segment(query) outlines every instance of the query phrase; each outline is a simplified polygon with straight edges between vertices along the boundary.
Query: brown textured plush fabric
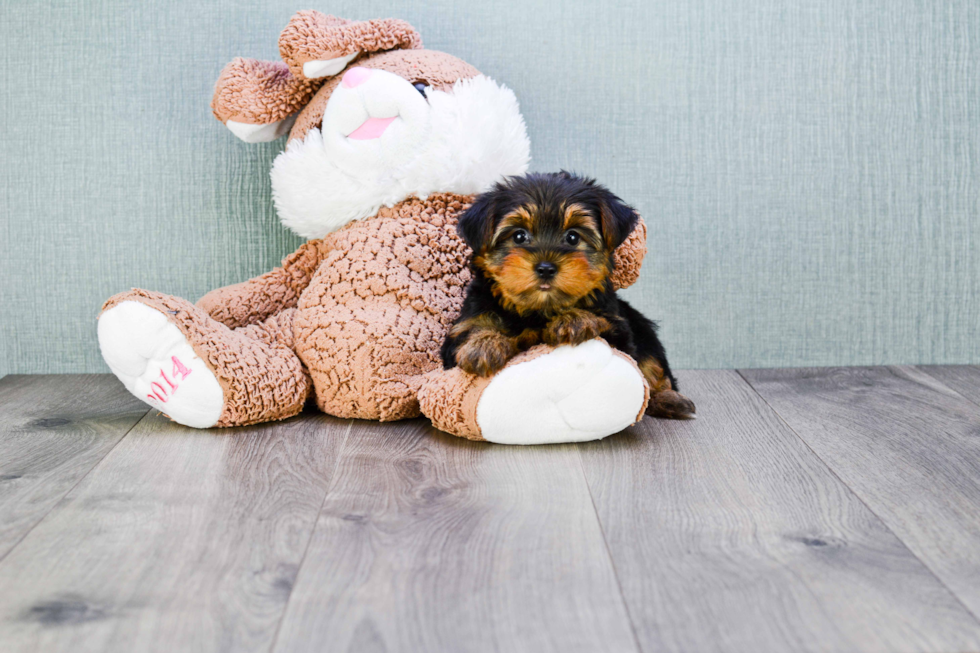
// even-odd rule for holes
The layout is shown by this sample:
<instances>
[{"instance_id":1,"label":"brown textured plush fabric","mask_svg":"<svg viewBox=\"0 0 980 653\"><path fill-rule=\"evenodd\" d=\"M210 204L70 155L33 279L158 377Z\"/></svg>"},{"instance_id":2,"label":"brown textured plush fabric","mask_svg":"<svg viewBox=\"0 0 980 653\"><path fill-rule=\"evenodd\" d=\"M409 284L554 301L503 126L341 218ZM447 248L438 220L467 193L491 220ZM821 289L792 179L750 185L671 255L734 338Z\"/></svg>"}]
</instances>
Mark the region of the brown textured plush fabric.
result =
<instances>
[{"instance_id":1,"label":"brown textured plush fabric","mask_svg":"<svg viewBox=\"0 0 980 653\"><path fill-rule=\"evenodd\" d=\"M303 77L303 65L310 61L327 60L358 53L365 53L396 49L418 49L422 47L422 38L409 23L399 19L379 19L354 22L321 13L317 11L307 10L296 13L280 35L279 44L280 55L296 77Z\"/></svg>"},{"instance_id":2,"label":"brown textured plush fabric","mask_svg":"<svg viewBox=\"0 0 980 653\"><path fill-rule=\"evenodd\" d=\"M457 80L474 77L480 74L478 70L469 64L449 54L431 50L398 50L379 53L360 58L354 62L357 66L388 71L398 75L411 82L421 81L438 90L448 91ZM313 98L298 116L290 132L288 140L303 139L310 129L321 125L323 115L331 94L340 82L340 75L333 78L317 91Z\"/></svg>"},{"instance_id":3,"label":"brown textured plush fabric","mask_svg":"<svg viewBox=\"0 0 980 653\"><path fill-rule=\"evenodd\" d=\"M313 377L317 404L324 412L338 416L390 421L419 415L417 395L424 374L442 365L438 350L461 305L465 287L469 280L468 249L456 233L457 218L471 198L441 193L425 200L409 199L391 208L383 208L378 215L325 237L331 248L300 299L295 322L297 353Z\"/></svg>"},{"instance_id":4,"label":"brown textured plush fabric","mask_svg":"<svg viewBox=\"0 0 980 653\"><path fill-rule=\"evenodd\" d=\"M285 311L273 317L266 323L241 330L232 330L211 318L200 308L183 299L140 289L133 289L110 298L103 306L104 311L124 301L137 301L157 310L179 328L195 351L206 363L217 379L223 391L225 402L216 426L238 426L288 418L300 412L311 391L310 379L301 362L291 348L292 330L290 323L295 311Z\"/></svg>"},{"instance_id":5,"label":"brown textured plush fabric","mask_svg":"<svg viewBox=\"0 0 980 653\"><path fill-rule=\"evenodd\" d=\"M325 240L314 240L304 244L295 252L283 260L282 266L245 282L213 290L202 297L197 304L213 318L231 328L235 328L255 324L284 309L295 307L302 292L307 286L331 246Z\"/></svg>"},{"instance_id":6,"label":"brown textured plush fabric","mask_svg":"<svg viewBox=\"0 0 980 653\"><path fill-rule=\"evenodd\" d=\"M448 370L434 370L426 375L418 396L421 411L437 429L471 440L484 440L477 422L476 412L480 397L492 378L480 377L464 372L459 366Z\"/></svg>"},{"instance_id":7,"label":"brown textured plush fabric","mask_svg":"<svg viewBox=\"0 0 980 653\"><path fill-rule=\"evenodd\" d=\"M216 84L211 106L213 114L224 123L230 120L250 124L267 124L284 119L294 114L307 104L319 84L314 80L293 76L285 63L236 58L223 69Z\"/></svg>"},{"instance_id":8,"label":"brown textured plush fabric","mask_svg":"<svg viewBox=\"0 0 980 653\"><path fill-rule=\"evenodd\" d=\"M236 333L271 346L283 346L295 350L295 337L293 326L296 310L295 308L287 308L257 323L235 329Z\"/></svg>"},{"instance_id":9,"label":"brown textured plush fabric","mask_svg":"<svg viewBox=\"0 0 980 653\"><path fill-rule=\"evenodd\" d=\"M276 62L237 58L223 69L216 84L211 106L215 117L225 123L229 120L249 124L267 124L279 121L295 114L308 104L319 87L332 80L331 88L335 87L341 76L307 79L303 74L303 64L309 61L331 59L356 53L373 53L399 48L416 49L422 47L421 37L407 22L397 19L384 19L364 21L350 21L314 11L302 11L294 15L280 36L279 45L283 61Z\"/></svg>"},{"instance_id":10,"label":"brown textured plush fabric","mask_svg":"<svg viewBox=\"0 0 980 653\"><path fill-rule=\"evenodd\" d=\"M641 216L630 235L614 252L614 270L611 276L611 280L615 289L619 290L631 286L638 280L643 260L647 252L646 240L647 234L647 228Z\"/></svg>"}]
</instances>

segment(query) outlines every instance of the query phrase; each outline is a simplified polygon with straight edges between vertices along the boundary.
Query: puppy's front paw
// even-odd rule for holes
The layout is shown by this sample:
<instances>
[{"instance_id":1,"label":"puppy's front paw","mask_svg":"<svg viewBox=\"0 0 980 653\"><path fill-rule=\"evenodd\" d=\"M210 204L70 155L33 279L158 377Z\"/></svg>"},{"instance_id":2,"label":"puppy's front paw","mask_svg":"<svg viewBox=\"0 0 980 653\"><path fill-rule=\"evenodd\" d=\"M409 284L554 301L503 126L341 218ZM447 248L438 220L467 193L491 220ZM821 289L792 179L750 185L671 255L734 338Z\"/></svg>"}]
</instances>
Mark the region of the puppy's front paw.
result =
<instances>
[{"instance_id":1,"label":"puppy's front paw","mask_svg":"<svg viewBox=\"0 0 980 653\"><path fill-rule=\"evenodd\" d=\"M573 309L557 316L548 323L542 334L542 338L545 343L553 346L569 344L576 345L598 337L603 333L612 329L610 324L605 318L580 309Z\"/></svg>"},{"instance_id":2,"label":"puppy's front paw","mask_svg":"<svg viewBox=\"0 0 980 653\"><path fill-rule=\"evenodd\" d=\"M518 353L518 348L512 339L496 331L481 330L472 333L465 342L456 352L456 364L466 372L484 377L492 375L504 367L507 362Z\"/></svg>"},{"instance_id":3,"label":"puppy's front paw","mask_svg":"<svg viewBox=\"0 0 980 653\"><path fill-rule=\"evenodd\" d=\"M696 417L696 410L694 402L685 396L673 390L664 390L651 394L646 412L651 416L672 419L691 419Z\"/></svg>"}]
</instances>

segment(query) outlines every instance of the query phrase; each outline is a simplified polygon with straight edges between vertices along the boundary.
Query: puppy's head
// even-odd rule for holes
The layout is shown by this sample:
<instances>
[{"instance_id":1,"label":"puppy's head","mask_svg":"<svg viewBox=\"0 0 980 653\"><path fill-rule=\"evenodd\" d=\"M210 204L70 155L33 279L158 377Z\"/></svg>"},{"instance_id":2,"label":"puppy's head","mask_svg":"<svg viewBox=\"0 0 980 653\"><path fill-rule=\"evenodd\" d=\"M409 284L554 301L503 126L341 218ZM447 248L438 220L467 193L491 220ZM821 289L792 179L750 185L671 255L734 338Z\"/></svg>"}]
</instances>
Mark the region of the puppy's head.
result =
<instances>
[{"instance_id":1,"label":"puppy's head","mask_svg":"<svg viewBox=\"0 0 980 653\"><path fill-rule=\"evenodd\" d=\"M614 251L630 234L639 218L634 211L606 188L589 179L563 172L510 178L479 197L459 220L459 233L474 252L474 264L483 271L493 285L493 291L505 308L523 314L534 312L553 313L572 307L581 300L605 288L612 269Z\"/></svg>"}]
</instances>

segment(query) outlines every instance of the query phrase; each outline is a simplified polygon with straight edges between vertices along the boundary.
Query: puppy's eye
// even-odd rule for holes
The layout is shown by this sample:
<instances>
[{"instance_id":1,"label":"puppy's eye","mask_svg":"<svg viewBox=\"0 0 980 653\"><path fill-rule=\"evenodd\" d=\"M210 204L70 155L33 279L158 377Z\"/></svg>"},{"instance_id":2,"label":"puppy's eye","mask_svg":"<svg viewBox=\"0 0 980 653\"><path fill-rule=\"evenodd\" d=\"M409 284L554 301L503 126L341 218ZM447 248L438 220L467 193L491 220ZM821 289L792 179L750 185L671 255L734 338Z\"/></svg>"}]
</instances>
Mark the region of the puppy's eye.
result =
<instances>
[{"instance_id":1,"label":"puppy's eye","mask_svg":"<svg viewBox=\"0 0 980 653\"><path fill-rule=\"evenodd\" d=\"M426 83L420 81L413 83L413 87L424 97L422 98L427 98L426 89L427 86Z\"/></svg>"},{"instance_id":2,"label":"puppy's eye","mask_svg":"<svg viewBox=\"0 0 980 653\"><path fill-rule=\"evenodd\" d=\"M573 247L578 245L581 239L580 235L574 231L569 231L565 236L564 240L566 244Z\"/></svg>"},{"instance_id":3,"label":"puppy's eye","mask_svg":"<svg viewBox=\"0 0 980 653\"><path fill-rule=\"evenodd\" d=\"M518 229L512 236L514 243L519 245L524 244L528 242L529 238L528 232L522 229Z\"/></svg>"}]
</instances>

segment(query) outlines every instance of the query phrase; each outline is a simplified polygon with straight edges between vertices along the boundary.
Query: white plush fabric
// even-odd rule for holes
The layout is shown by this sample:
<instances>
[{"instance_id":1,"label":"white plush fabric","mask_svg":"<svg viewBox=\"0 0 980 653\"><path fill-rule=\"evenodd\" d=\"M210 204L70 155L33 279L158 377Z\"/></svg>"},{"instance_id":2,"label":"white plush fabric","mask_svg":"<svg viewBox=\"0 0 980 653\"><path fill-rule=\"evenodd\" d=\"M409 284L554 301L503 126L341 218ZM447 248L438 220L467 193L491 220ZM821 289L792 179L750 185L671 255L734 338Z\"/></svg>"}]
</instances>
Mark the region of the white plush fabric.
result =
<instances>
[{"instance_id":1,"label":"white plush fabric","mask_svg":"<svg viewBox=\"0 0 980 653\"><path fill-rule=\"evenodd\" d=\"M195 428L209 428L217 422L223 408L223 392L218 381L205 362L199 358L176 325L169 321L165 315L140 302L124 301L104 312L98 321L98 337L103 356L111 370L134 396L160 410L178 423ZM187 373L174 373L176 357Z\"/></svg>"},{"instance_id":2,"label":"white plush fabric","mask_svg":"<svg viewBox=\"0 0 980 653\"><path fill-rule=\"evenodd\" d=\"M334 76L343 71L347 64L359 55L359 51L349 55L327 60L316 60L307 62L303 64L303 75L309 79L314 79L323 77Z\"/></svg>"},{"instance_id":3,"label":"white plush fabric","mask_svg":"<svg viewBox=\"0 0 980 653\"><path fill-rule=\"evenodd\" d=\"M477 421L484 439L495 443L525 445L596 440L617 433L635 422L643 406L645 392L642 376L635 367L619 356L603 340L593 340L577 346L565 346L530 361L506 368L497 374L484 390L477 407Z\"/></svg>"},{"instance_id":4,"label":"white plush fabric","mask_svg":"<svg viewBox=\"0 0 980 653\"><path fill-rule=\"evenodd\" d=\"M250 124L229 120L225 123L227 128L239 139L247 143L269 142L277 139L289 132L296 119L295 115L279 121L265 124Z\"/></svg>"},{"instance_id":5,"label":"white plush fabric","mask_svg":"<svg viewBox=\"0 0 980 653\"><path fill-rule=\"evenodd\" d=\"M369 79L351 89L340 83L327 104L321 129L311 129L303 141L293 140L276 159L271 172L274 198L280 219L286 226L304 238L319 238L353 221L375 215L381 206L391 206L411 196L423 198L434 192L479 193L506 176L523 174L527 170L530 148L525 126L514 92L484 76L458 81L449 93L427 88L427 100L406 80L387 71L373 70ZM357 141L347 137L369 118L395 118L379 138Z\"/></svg>"}]
</instances>

